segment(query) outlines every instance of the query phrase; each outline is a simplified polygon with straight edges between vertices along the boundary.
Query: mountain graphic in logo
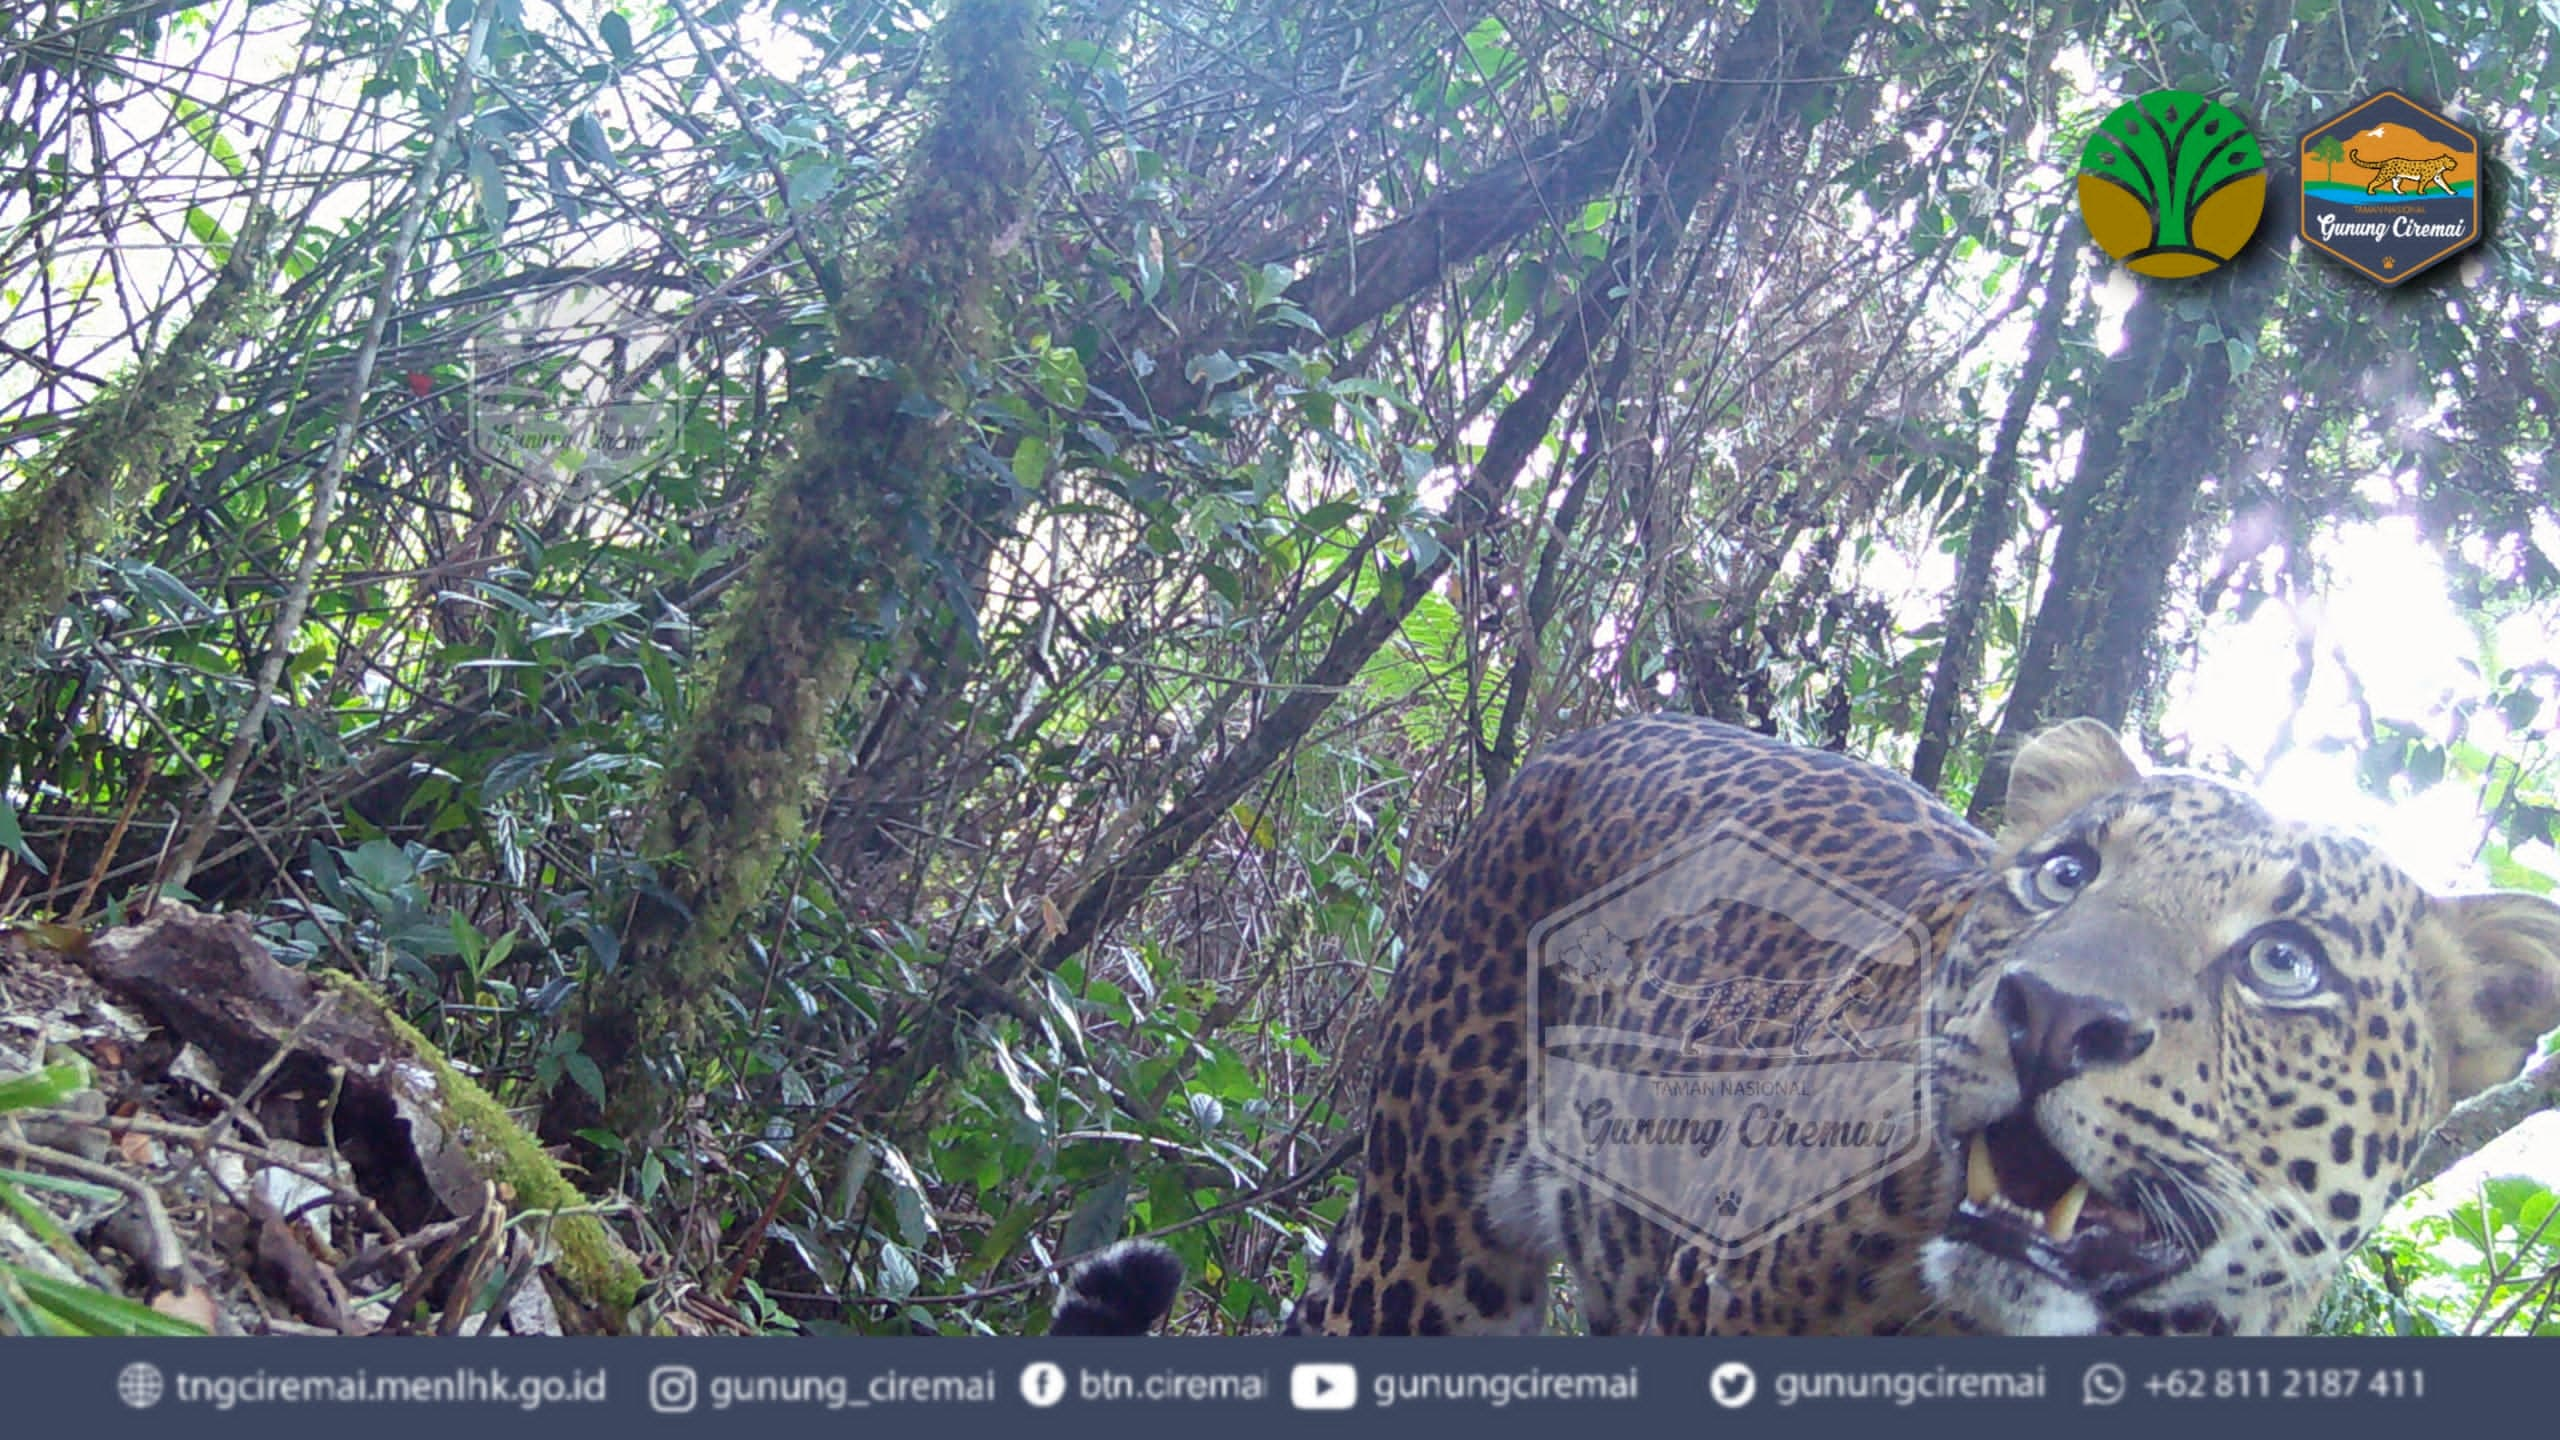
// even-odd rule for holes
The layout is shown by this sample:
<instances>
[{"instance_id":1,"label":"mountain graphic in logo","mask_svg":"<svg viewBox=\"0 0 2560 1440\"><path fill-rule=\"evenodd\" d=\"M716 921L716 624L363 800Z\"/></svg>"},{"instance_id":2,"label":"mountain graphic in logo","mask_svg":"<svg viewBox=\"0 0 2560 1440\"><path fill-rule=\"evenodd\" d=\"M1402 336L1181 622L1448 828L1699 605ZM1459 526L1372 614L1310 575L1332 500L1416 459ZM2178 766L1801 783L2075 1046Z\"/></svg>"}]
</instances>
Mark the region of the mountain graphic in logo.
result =
<instances>
[{"instance_id":1,"label":"mountain graphic in logo","mask_svg":"<svg viewBox=\"0 0 2560 1440\"><path fill-rule=\"evenodd\" d=\"M2480 149L2474 133L2399 93L2386 90L2312 129L2301 141L2301 234L2307 243L2385 285L2396 285L2479 240L2482 230L2479 205Z\"/></svg>"},{"instance_id":2,"label":"mountain graphic in logo","mask_svg":"<svg viewBox=\"0 0 2560 1440\"><path fill-rule=\"evenodd\" d=\"M2083 147L2077 183L2082 214L2099 245L2138 274L2166 278L2205 274L2228 262L2254 234L2265 208L2266 166L2255 137L2233 111L2196 93L2159 89L2120 106L2107 116Z\"/></svg>"}]
</instances>

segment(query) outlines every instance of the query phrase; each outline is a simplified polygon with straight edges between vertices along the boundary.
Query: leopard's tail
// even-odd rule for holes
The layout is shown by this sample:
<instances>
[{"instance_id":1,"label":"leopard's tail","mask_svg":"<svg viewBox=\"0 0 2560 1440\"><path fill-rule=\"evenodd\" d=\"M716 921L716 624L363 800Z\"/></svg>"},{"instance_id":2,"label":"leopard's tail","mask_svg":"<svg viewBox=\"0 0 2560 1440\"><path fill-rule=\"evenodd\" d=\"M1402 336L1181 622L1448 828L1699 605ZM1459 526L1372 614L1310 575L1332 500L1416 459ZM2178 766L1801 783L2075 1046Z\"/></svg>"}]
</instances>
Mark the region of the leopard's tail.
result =
<instances>
[{"instance_id":1,"label":"leopard's tail","mask_svg":"<svg viewBox=\"0 0 2560 1440\"><path fill-rule=\"evenodd\" d=\"M1162 1244L1144 1240L1124 1240L1100 1252L1070 1273L1062 1286L1048 1333L1053 1336L1133 1336L1148 1333L1169 1314L1184 1278L1182 1263Z\"/></svg>"},{"instance_id":2,"label":"leopard's tail","mask_svg":"<svg viewBox=\"0 0 2560 1440\"><path fill-rule=\"evenodd\" d=\"M2360 167L2381 170L2388 161L2388 156L2385 162L2370 162L2363 160L2359 153L2350 148L2348 152L2349 160Z\"/></svg>"}]
</instances>

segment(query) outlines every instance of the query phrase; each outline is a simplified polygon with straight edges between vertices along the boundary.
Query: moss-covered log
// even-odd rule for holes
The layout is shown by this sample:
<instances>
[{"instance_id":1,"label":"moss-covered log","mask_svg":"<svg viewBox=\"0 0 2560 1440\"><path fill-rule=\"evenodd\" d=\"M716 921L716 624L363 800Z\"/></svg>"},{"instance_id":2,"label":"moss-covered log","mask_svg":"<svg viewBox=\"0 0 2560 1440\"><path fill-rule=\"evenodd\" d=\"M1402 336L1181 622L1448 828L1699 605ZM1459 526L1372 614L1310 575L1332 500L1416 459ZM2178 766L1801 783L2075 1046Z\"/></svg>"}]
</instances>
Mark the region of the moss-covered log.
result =
<instances>
[{"instance_id":1,"label":"moss-covered log","mask_svg":"<svg viewBox=\"0 0 2560 1440\"><path fill-rule=\"evenodd\" d=\"M693 716L663 777L650 845L662 888L633 914L618 972L590 991L584 1043L606 1075L614 1127L626 1136L654 1130L666 1113L643 1044L681 1046L698 1033L705 1002L729 971L738 921L764 894L810 803L826 719L850 697L861 652L884 638L897 655L919 620L951 600L940 580L971 499L958 463L968 432L969 374L995 347L990 295L1020 228L1034 157L1036 8L1024 0L956 0L937 37L946 77L936 117L919 139L890 218L884 257L842 328L842 355L792 456L771 475L759 502L763 547L729 603L696 681ZM563 1094L549 1119L554 1133L580 1119L578 1097Z\"/></svg>"},{"instance_id":2,"label":"moss-covered log","mask_svg":"<svg viewBox=\"0 0 2560 1440\"><path fill-rule=\"evenodd\" d=\"M582 1330L630 1329L643 1278L637 1261L553 1160L490 1094L450 1065L436 1046L399 1018L368 987L348 977L291 970L273 959L245 915L216 916L164 903L144 923L107 931L80 949L86 969L210 1059L227 1088L272 1073L271 1093L309 1097L310 1114L294 1115L345 1157L363 1191L408 1229L476 1212L493 1198L516 1215L538 1217L557 1254L547 1267Z\"/></svg>"}]
</instances>

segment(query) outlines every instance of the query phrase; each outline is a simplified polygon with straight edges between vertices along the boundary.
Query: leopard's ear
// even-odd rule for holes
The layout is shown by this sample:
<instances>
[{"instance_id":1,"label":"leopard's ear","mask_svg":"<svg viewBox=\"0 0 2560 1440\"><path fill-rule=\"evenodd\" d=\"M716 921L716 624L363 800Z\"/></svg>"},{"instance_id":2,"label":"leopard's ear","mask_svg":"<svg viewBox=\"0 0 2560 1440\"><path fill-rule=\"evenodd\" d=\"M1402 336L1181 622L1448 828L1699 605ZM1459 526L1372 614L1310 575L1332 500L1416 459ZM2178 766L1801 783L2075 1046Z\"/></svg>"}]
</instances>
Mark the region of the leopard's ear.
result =
<instances>
[{"instance_id":1,"label":"leopard's ear","mask_svg":"<svg viewBox=\"0 0 2560 1440\"><path fill-rule=\"evenodd\" d=\"M2435 1121L2456 1102L2515 1076L2539 1037L2560 1025L2560 905L2539 896L2510 892L2438 898L2431 906L2418 957L2420 996L2440 1051L2439 1064L2448 1092L2439 1096Z\"/></svg>"},{"instance_id":2,"label":"leopard's ear","mask_svg":"<svg viewBox=\"0 0 2560 1440\"><path fill-rule=\"evenodd\" d=\"M2139 779L2142 773L2112 728L2094 719L2078 718L2058 723L2031 736L2020 749L2011 769L1997 848L2003 862L2087 802Z\"/></svg>"}]
</instances>

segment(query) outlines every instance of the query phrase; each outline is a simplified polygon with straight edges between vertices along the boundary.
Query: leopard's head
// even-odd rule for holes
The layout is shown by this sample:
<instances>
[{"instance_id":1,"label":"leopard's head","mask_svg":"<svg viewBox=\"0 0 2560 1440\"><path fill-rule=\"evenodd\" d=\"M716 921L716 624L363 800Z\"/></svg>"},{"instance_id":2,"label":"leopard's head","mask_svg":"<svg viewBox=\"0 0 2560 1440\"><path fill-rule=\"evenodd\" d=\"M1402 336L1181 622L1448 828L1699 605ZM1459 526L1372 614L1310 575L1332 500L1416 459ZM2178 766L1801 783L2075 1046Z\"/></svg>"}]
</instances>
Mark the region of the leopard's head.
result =
<instances>
[{"instance_id":1,"label":"leopard's head","mask_svg":"<svg viewBox=\"0 0 2560 1440\"><path fill-rule=\"evenodd\" d=\"M2038 735L2016 757L1991 873L1949 944L1940 978L1930 1078L1943 1163L1962 1176L1962 1198L1922 1261L1936 1300L1983 1329L2011 1333L2272 1333L2298 1327L2341 1261L2380 1218L2422 1140L2456 1101L2515 1074L2538 1036L2560 1023L2560 906L2525 894L2432 895L2355 836L2277 819L2246 793L2200 775L2142 773L2105 725L2075 720Z\"/></svg>"}]
</instances>

